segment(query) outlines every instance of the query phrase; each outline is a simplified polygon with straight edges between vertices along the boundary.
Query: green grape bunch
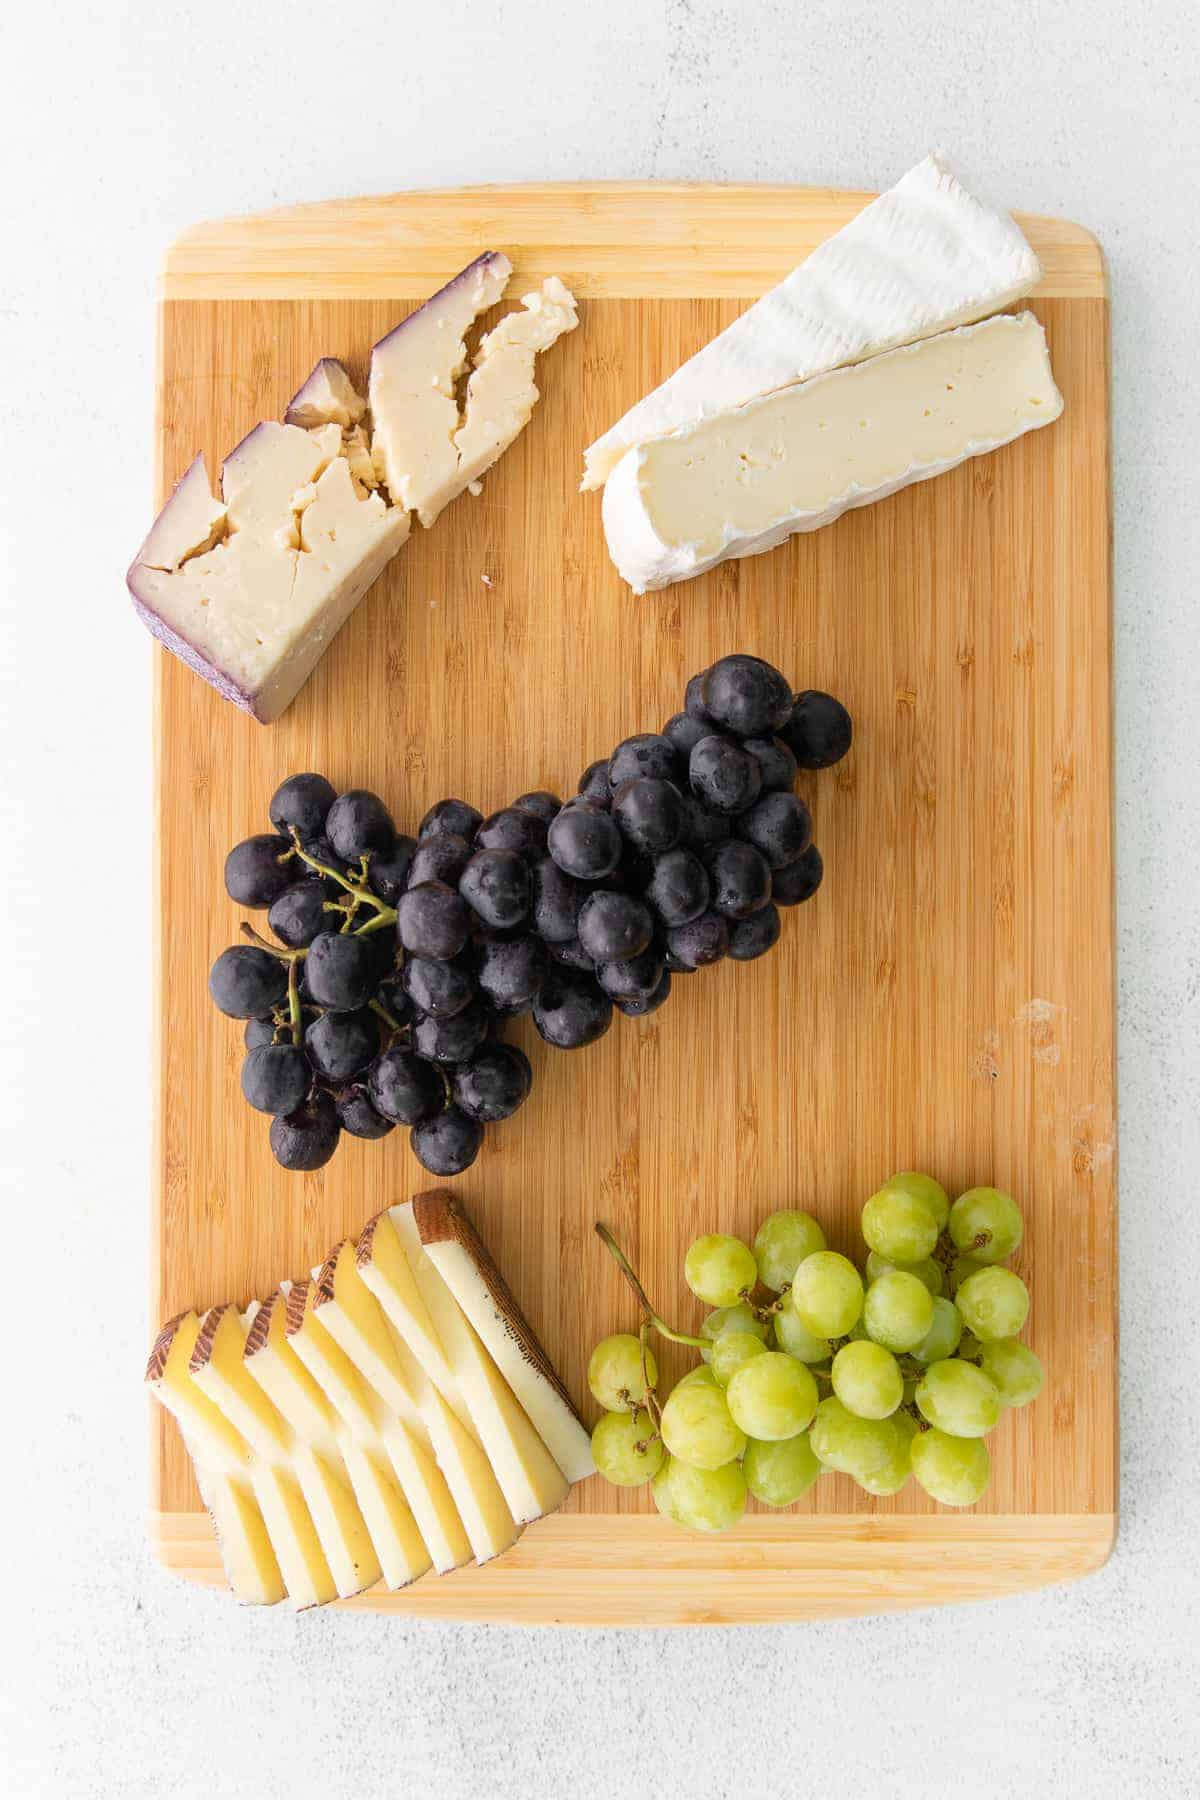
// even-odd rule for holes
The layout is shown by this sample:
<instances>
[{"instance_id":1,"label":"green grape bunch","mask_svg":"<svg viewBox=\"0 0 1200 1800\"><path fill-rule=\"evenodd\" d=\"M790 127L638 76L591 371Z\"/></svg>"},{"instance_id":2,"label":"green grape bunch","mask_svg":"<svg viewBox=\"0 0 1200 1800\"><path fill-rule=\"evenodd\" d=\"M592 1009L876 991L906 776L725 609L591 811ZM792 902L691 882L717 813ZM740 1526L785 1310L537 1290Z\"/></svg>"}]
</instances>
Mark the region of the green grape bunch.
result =
<instances>
[{"instance_id":1,"label":"green grape bunch","mask_svg":"<svg viewBox=\"0 0 1200 1800\"><path fill-rule=\"evenodd\" d=\"M819 1221L800 1209L775 1210L762 1221L751 1246L735 1235L711 1231L694 1240L684 1257L684 1283L709 1310L696 1336L669 1326L650 1301L626 1256L604 1224L595 1228L639 1301L639 1330L613 1333L597 1345L588 1364L588 1387L604 1411L591 1436L597 1470L615 1486L649 1486L658 1512L685 1529L718 1533L738 1523L750 1497L771 1508L791 1507L826 1473L843 1473L873 1498L898 1494L911 1479L941 1506L972 1506L985 1494L991 1473L986 1438L1008 1411L1036 1400L1044 1382L1042 1363L1020 1336L1031 1310L1028 1288L1008 1262L1023 1241L1023 1217L1013 1198L993 1187L972 1187L951 1203L945 1188L930 1175L901 1171L884 1183L862 1208L861 1228L866 1250L861 1266L829 1246ZM653 1336L694 1349L700 1360L660 1399Z\"/></svg>"}]
</instances>

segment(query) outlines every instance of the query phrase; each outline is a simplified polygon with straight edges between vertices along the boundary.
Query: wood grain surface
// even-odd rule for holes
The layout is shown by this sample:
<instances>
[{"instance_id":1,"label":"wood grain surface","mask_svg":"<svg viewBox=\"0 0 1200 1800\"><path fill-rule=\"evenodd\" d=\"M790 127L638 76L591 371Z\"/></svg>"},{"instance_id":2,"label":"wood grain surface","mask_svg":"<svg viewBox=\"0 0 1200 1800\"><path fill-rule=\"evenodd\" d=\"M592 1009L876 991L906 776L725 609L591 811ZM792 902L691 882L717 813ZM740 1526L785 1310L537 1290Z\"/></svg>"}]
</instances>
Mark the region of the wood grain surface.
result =
<instances>
[{"instance_id":1,"label":"wood grain surface","mask_svg":"<svg viewBox=\"0 0 1200 1800\"><path fill-rule=\"evenodd\" d=\"M485 482L402 549L281 722L261 728L157 649L158 1069L151 1324L183 1306L251 1298L306 1270L376 1210L429 1184L399 1130L379 1144L347 1140L320 1174L285 1175L237 1089L242 1031L211 1008L205 974L244 916L224 896L221 862L233 842L266 826L266 802L281 777L304 767L380 791L409 829L436 798L458 793L486 811L535 786L569 794L587 762L680 708L686 677L729 650L748 649L847 701L857 721L854 751L835 771L802 777L828 874L815 901L786 915L782 942L769 958L677 980L670 1004L647 1021L623 1020L587 1051L550 1052L525 1020L513 1032L534 1058L534 1096L514 1121L489 1129L479 1162L454 1184L577 1400L592 1343L634 1320L627 1294L591 1230L602 1217L624 1242L663 1311L693 1329L702 1314L681 1283L682 1252L701 1229L752 1230L772 1207L808 1206L852 1256L860 1204L894 1167L928 1168L952 1190L992 1181L1017 1195L1029 1228L1017 1264L1034 1292L1029 1338L1048 1367L1044 1394L995 1432L990 1493L968 1517L941 1512L916 1489L876 1502L831 1476L796 1508L699 1544L647 1516L649 1497L590 1481L490 1567L359 1603L433 1615L619 1622L800 1617L979 1596L1085 1573L1104 1559L1115 1527L1116 1294L1108 436L1108 310L1100 250L1079 226L1024 220L1051 278L1035 298L1067 407L1055 427L764 555L640 601L623 587L605 555L598 497L576 493L583 447L867 198L812 190L636 187L487 189L341 203L196 229L169 253L160 316L159 499L200 448L212 467L258 418L276 416L319 355L339 354L362 376L370 344L482 247L505 249L523 276L554 271L585 296L580 326L539 364L542 398L531 425ZM155 1410L152 1443L153 1542L168 1567L211 1579L207 1532L175 1425Z\"/></svg>"}]
</instances>

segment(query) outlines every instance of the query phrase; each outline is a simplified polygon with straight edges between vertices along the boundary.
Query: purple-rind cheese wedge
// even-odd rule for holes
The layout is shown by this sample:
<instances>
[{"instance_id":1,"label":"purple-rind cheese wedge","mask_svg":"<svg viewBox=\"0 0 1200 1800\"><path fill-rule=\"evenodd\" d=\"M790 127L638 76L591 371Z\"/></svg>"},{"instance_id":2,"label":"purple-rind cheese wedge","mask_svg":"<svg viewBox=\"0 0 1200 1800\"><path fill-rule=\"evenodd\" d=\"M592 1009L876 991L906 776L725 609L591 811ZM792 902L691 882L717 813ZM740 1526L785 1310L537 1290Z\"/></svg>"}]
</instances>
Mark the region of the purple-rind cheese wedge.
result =
<instances>
[{"instance_id":1,"label":"purple-rind cheese wedge","mask_svg":"<svg viewBox=\"0 0 1200 1800\"><path fill-rule=\"evenodd\" d=\"M285 414L286 424L308 428L335 423L345 430L359 423L366 412L366 400L356 389L344 365L339 359L327 357L319 361L307 379L292 397Z\"/></svg>"}]
</instances>

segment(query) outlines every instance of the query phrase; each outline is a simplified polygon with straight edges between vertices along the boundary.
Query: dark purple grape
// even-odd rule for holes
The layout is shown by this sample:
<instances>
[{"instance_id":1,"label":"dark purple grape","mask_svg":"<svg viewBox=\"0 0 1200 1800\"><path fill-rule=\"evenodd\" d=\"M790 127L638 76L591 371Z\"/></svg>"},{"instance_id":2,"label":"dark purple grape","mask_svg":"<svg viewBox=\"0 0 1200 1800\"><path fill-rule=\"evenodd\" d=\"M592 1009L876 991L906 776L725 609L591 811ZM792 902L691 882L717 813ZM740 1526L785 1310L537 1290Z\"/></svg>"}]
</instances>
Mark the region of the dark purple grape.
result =
<instances>
[{"instance_id":1,"label":"dark purple grape","mask_svg":"<svg viewBox=\"0 0 1200 1800\"><path fill-rule=\"evenodd\" d=\"M325 831L336 852L351 865L357 865L363 856L388 853L392 850L395 838L395 828L389 812L381 799L369 789L348 790L336 798L327 815Z\"/></svg>"},{"instance_id":2,"label":"dark purple grape","mask_svg":"<svg viewBox=\"0 0 1200 1800\"><path fill-rule=\"evenodd\" d=\"M412 837L398 833L390 851L374 853L369 863L368 884L376 895L393 906L408 884L417 845Z\"/></svg>"},{"instance_id":3,"label":"dark purple grape","mask_svg":"<svg viewBox=\"0 0 1200 1800\"><path fill-rule=\"evenodd\" d=\"M580 795L595 802L603 808L607 807L611 801L612 791L608 776L609 758L603 758L592 763L585 769L579 780L578 789Z\"/></svg>"},{"instance_id":4,"label":"dark purple grape","mask_svg":"<svg viewBox=\"0 0 1200 1800\"><path fill-rule=\"evenodd\" d=\"M398 933L394 924L373 927L369 931L358 929L354 933L368 950L373 985L377 985L397 971ZM356 916L357 925L361 927L366 924L375 916L370 908L364 907Z\"/></svg>"},{"instance_id":5,"label":"dark purple grape","mask_svg":"<svg viewBox=\"0 0 1200 1800\"><path fill-rule=\"evenodd\" d=\"M724 657L712 666L704 681L702 695L704 707L718 725L740 737L759 737L773 735L788 719L794 703L790 685L779 671L757 657L739 654Z\"/></svg>"},{"instance_id":6,"label":"dark purple grape","mask_svg":"<svg viewBox=\"0 0 1200 1800\"><path fill-rule=\"evenodd\" d=\"M276 830L288 837L294 829L302 842L324 835L326 817L337 796L333 785L322 775L310 772L290 776L278 787L270 802L269 817Z\"/></svg>"},{"instance_id":7,"label":"dark purple grape","mask_svg":"<svg viewBox=\"0 0 1200 1800\"><path fill-rule=\"evenodd\" d=\"M668 946L664 957L666 971L674 975L692 975L697 972L696 968L693 964L682 962Z\"/></svg>"},{"instance_id":8,"label":"dark purple grape","mask_svg":"<svg viewBox=\"0 0 1200 1800\"><path fill-rule=\"evenodd\" d=\"M331 1011L320 1015L305 1031L305 1048L308 1059L318 1074L335 1083L348 1081L366 1069L379 1050L379 1024L375 1015L365 1008L354 1012Z\"/></svg>"},{"instance_id":9,"label":"dark purple grape","mask_svg":"<svg viewBox=\"0 0 1200 1800\"><path fill-rule=\"evenodd\" d=\"M732 823L729 816L712 810L693 794L684 795L684 824L681 843L698 854L728 839L732 833Z\"/></svg>"},{"instance_id":10,"label":"dark purple grape","mask_svg":"<svg viewBox=\"0 0 1200 1800\"><path fill-rule=\"evenodd\" d=\"M227 1016L239 1019L261 1019L283 1000L288 986L287 965L267 951L248 945L237 945L222 952L212 966L209 978L209 993L218 1010Z\"/></svg>"},{"instance_id":11,"label":"dark purple grape","mask_svg":"<svg viewBox=\"0 0 1200 1800\"><path fill-rule=\"evenodd\" d=\"M444 1177L462 1173L475 1161L482 1143L483 1127L479 1121L471 1117L457 1105L451 1105L435 1117L414 1127L410 1135L412 1150L423 1167L436 1175Z\"/></svg>"},{"instance_id":12,"label":"dark purple grape","mask_svg":"<svg viewBox=\"0 0 1200 1800\"><path fill-rule=\"evenodd\" d=\"M731 927L728 953L732 959L740 961L753 960L767 953L779 939L781 928L780 916L775 905L769 903L749 916L740 920Z\"/></svg>"},{"instance_id":13,"label":"dark purple grape","mask_svg":"<svg viewBox=\"0 0 1200 1800\"><path fill-rule=\"evenodd\" d=\"M396 1023L399 1027L411 1021L414 1013L414 1008L404 986L403 972L399 971L388 976L379 984L374 997Z\"/></svg>"},{"instance_id":14,"label":"dark purple grape","mask_svg":"<svg viewBox=\"0 0 1200 1800\"><path fill-rule=\"evenodd\" d=\"M471 969L462 961L435 960L421 957L409 957L404 966L401 977L406 994L418 1012L437 1018L451 1017L469 1004L479 989Z\"/></svg>"},{"instance_id":15,"label":"dark purple grape","mask_svg":"<svg viewBox=\"0 0 1200 1800\"><path fill-rule=\"evenodd\" d=\"M797 860L812 842L812 820L808 807L800 797L790 792L767 793L737 821L738 834L758 849L772 869L781 868Z\"/></svg>"},{"instance_id":16,"label":"dark purple grape","mask_svg":"<svg viewBox=\"0 0 1200 1800\"><path fill-rule=\"evenodd\" d=\"M674 746L685 766L692 749L701 738L711 734L712 724L685 711L676 714L664 725L662 734Z\"/></svg>"},{"instance_id":17,"label":"dark purple grape","mask_svg":"<svg viewBox=\"0 0 1200 1800\"><path fill-rule=\"evenodd\" d=\"M523 795L512 803L515 808L532 813L548 827L561 808L562 802L557 796L547 790L537 790Z\"/></svg>"},{"instance_id":18,"label":"dark purple grape","mask_svg":"<svg viewBox=\"0 0 1200 1800\"><path fill-rule=\"evenodd\" d=\"M420 839L410 865L407 886L413 888L431 882L439 882L455 888L472 854L471 844L464 838L448 831Z\"/></svg>"},{"instance_id":19,"label":"dark purple grape","mask_svg":"<svg viewBox=\"0 0 1200 1800\"><path fill-rule=\"evenodd\" d=\"M485 1040L489 1026L488 1009L477 999L449 1018L421 1017L412 1028L413 1048L419 1056L429 1061L444 1064L456 1064L468 1060Z\"/></svg>"},{"instance_id":20,"label":"dark purple grape","mask_svg":"<svg viewBox=\"0 0 1200 1800\"><path fill-rule=\"evenodd\" d=\"M615 999L614 1003L619 1011L626 1017L638 1017L645 1016L655 1011L669 998L672 980L672 972L664 967L660 980L652 993L646 996L631 996Z\"/></svg>"},{"instance_id":21,"label":"dark purple grape","mask_svg":"<svg viewBox=\"0 0 1200 1800\"><path fill-rule=\"evenodd\" d=\"M578 1048L594 1042L608 1030L612 1019L612 1002L590 978L564 970L555 970L548 976L533 1007L533 1019L538 1032L546 1042L560 1049Z\"/></svg>"},{"instance_id":22,"label":"dark purple grape","mask_svg":"<svg viewBox=\"0 0 1200 1800\"><path fill-rule=\"evenodd\" d=\"M470 907L486 925L503 930L511 929L528 916L531 898L530 869L517 851L497 848L476 851L460 877L459 892Z\"/></svg>"},{"instance_id":23,"label":"dark purple grape","mask_svg":"<svg viewBox=\"0 0 1200 1800\"><path fill-rule=\"evenodd\" d=\"M595 968L594 960L587 953L577 937L564 941L552 942L549 946L550 954L554 961L565 967L590 974Z\"/></svg>"},{"instance_id":24,"label":"dark purple grape","mask_svg":"<svg viewBox=\"0 0 1200 1800\"><path fill-rule=\"evenodd\" d=\"M471 1117L482 1122L495 1122L513 1116L530 1093L532 1078L529 1060L515 1045L495 1044L484 1048L456 1072L453 1082L454 1097L458 1106Z\"/></svg>"},{"instance_id":25,"label":"dark purple grape","mask_svg":"<svg viewBox=\"0 0 1200 1800\"><path fill-rule=\"evenodd\" d=\"M447 1102L447 1085L444 1076L436 1066L404 1046L395 1046L383 1052L367 1072L366 1085L369 1101L383 1117L395 1123L415 1125L436 1115Z\"/></svg>"},{"instance_id":26,"label":"dark purple grape","mask_svg":"<svg viewBox=\"0 0 1200 1800\"><path fill-rule=\"evenodd\" d=\"M545 850L548 825L538 814L511 806L494 813L481 824L476 833L474 841L477 848L510 850L525 855L537 855Z\"/></svg>"},{"instance_id":27,"label":"dark purple grape","mask_svg":"<svg viewBox=\"0 0 1200 1800\"><path fill-rule=\"evenodd\" d=\"M394 1128L392 1122L384 1118L375 1108L361 1083L354 1083L340 1091L335 1097L336 1112L342 1129L355 1137L372 1140L385 1136Z\"/></svg>"},{"instance_id":28,"label":"dark purple grape","mask_svg":"<svg viewBox=\"0 0 1200 1800\"><path fill-rule=\"evenodd\" d=\"M345 859L338 855L331 842L324 835L302 840L302 847L307 857L329 869L345 874L349 871L350 866ZM322 880L327 889L329 898L345 899L345 889L338 883L314 870L297 855L290 864L294 880L303 878L306 874L313 879Z\"/></svg>"},{"instance_id":29,"label":"dark purple grape","mask_svg":"<svg viewBox=\"0 0 1200 1800\"><path fill-rule=\"evenodd\" d=\"M305 963L305 974L308 992L315 1005L323 1008L350 1011L363 1007L371 995L375 982L371 951L366 943L353 935L324 931L311 942Z\"/></svg>"},{"instance_id":30,"label":"dark purple grape","mask_svg":"<svg viewBox=\"0 0 1200 1800\"><path fill-rule=\"evenodd\" d=\"M590 894L581 907L579 917L579 940L584 950L596 963L622 961L637 955L650 945L654 928L652 915L644 903L625 893L604 889Z\"/></svg>"},{"instance_id":31,"label":"dark purple grape","mask_svg":"<svg viewBox=\"0 0 1200 1800\"><path fill-rule=\"evenodd\" d=\"M397 904L399 938L408 954L440 960L449 960L458 955L465 945L469 936L470 916L466 903L455 890L440 881L428 881L409 888Z\"/></svg>"},{"instance_id":32,"label":"dark purple grape","mask_svg":"<svg viewBox=\"0 0 1200 1800\"><path fill-rule=\"evenodd\" d=\"M762 776L763 793L773 791L791 791L797 775L797 761L790 748L779 738L746 739L743 747L758 762Z\"/></svg>"},{"instance_id":33,"label":"dark purple grape","mask_svg":"<svg viewBox=\"0 0 1200 1800\"><path fill-rule=\"evenodd\" d=\"M612 816L629 845L652 856L670 849L678 842L683 829L685 816L682 796L672 781L652 777L637 777L621 785L613 795Z\"/></svg>"},{"instance_id":34,"label":"dark purple grape","mask_svg":"<svg viewBox=\"0 0 1200 1800\"><path fill-rule=\"evenodd\" d=\"M648 733L636 735L623 741L614 752L608 768L608 780L614 794L625 782L641 777L671 780L679 780L682 770L682 763L676 748L669 739L659 734Z\"/></svg>"},{"instance_id":35,"label":"dark purple grape","mask_svg":"<svg viewBox=\"0 0 1200 1800\"><path fill-rule=\"evenodd\" d=\"M596 979L604 991L615 1001L633 998L644 998L653 993L659 984L664 968L662 956L652 947L625 961L600 963L596 969Z\"/></svg>"},{"instance_id":36,"label":"dark purple grape","mask_svg":"<svg viewBox=\"0 0 1200 1800\"><path fill-rule=\"evenodd\" d=\"M269 1136L272 1152L283 1167L295 1171L313 1171L325 1165L331 1158L336 1148L340 1131L336 1110L329 1095L317 1090L292 1113L278 1115L272 1119Z\"/></svg>"},{"instance_id":37,"label":"dark purple grape","mask_svg":"<svg viewBox=\"0 0 1200 1800\"><path fill-rule=\"evenodd\" d=\"M477 809L458 799L448 798L438 802L428 811L420 823L419 834L420 839L446 834L451 834L470 842L482 821L482 815Z\"/></svg>"},{"instance_id":38,"label":"dark purple grape","mask_svg":"<svg viewBox=\"0 0 1200 1800\"><path fill-rule=\"evenodd\" d=\"M744 919L769 903L773 880L767 861L754 845L736 838L713 849L708 858L712 909L732 919Z\"/></svg>"},{"instance_id":39,"label":"dark purple grape","mask_svg":"<svg viewBox=\"0 0 1200 1800\"><path fill-rule=\"evenodd\" d=\"M255 910L268 907L297 879L296 864L287 841L275 834L258 834L236 845L227 855L224 866L224 882L229 897L238 905Z\"/></svg>"},{"instance_id":40,"label":"dark purple grape","mask_svg":"<svg viewBox=\"0 0 1200 1800\"><path fill-rule=\"evenodd\" d=\"M667 927L682 925L699 916L709 905L711 887L708 874L700 860L692 851L681 846L668 851L656 859L650 880L645 890L646 900Z\"/></svg>"},{"instance_id":41,"label":"dark purple grape","mask_svg":"<svg viewBox=\"0 0 1200 1800\"><path fill-rule=\"evenodd\" d=\"M690 677L685 692L685 713L711 726L715 726L716 721L708 711L704 699L704 685L711 670L706 669Z\"/></svg>"},{"instance_id":42,"label":"dark purple grape","mask_svg":"<svg viewBox=\"0 0 1200 1800\"><path fill-rule=\"evenodd\" d=\"M243 1037L245 1047L249 1050L274 1043L277 1031L273 1015L260 1018L252 1018L246 1022Z\"/></svg>"},{"instance_id":43,"label":"dark purple grape","mask_svg":"<svg viewBox=\"0 0 1200 1800\"><path fill-rule=\"evenodd\" d=\"M820 690L806 690L796 695L790 716L777 733L795 754L799 767L812 770L833 766L845 756L852 744L853 730L851 715L838 700Z\"/></svg>"},{"instance_id":44,"label":"dark purple grape","mask_svg":"<svg viewBox=\"0 0 1200 1800\"><path fill-rule=\"evenodd\" d=\"M820 886L823 875L823 859L816 845L811 843L807 850L795 861L773 872L773 901L778 905L790 906L802 903L812 897Z\"/></svg>"},{"instance_id":45,"label":"dark purple grape","mask_svg":"<svg viewBox=\"0 0 1200 1800\"><path fill-rule=\"evenodd\" d=\"M564 808L549 827L548 846L551 856L560 869L579 880L592 881L602 879L615 869L621 857L622 842L620 832L610 815L585 802Z\"/></svg>"},{"instance_id":46,"label":"dark purple grape","mask_svg":"<svg viewBox=\"0 0 1200 1800\"><path fill-rule=\"evenodd\" d=\"M272 903L268 912L268 925L278 939L290 948L307 947L320 932L329 929L336 921L337 915L325 912L326 888L324 881L310 877L293 883Z\"/></svg>"},{"instance_id":47,"label":"dark purple grape","mask_svg":"<svg viewBox=\"0 0 1200 1800\"><path fill-rule=\"evenodd\" d=\"M689 778L694 794L711 809L730 815L743 812L758 799L762 785L762 775L757 761L740 746L721 736L713 735L700 741L692 751L689 766Z\"/></svg>"},{"instance_id":48,"label":"dark purple grape","mask_svg":"<svg viewBox=\"0 0 1200 1800\"><path fill-rule=\"evenodd\" d=\"M550 957L546 945L533 934L509 940L495 940L484 944L479 952L478 971L479 986L485 997L497 1011L510 1016L528 1010L541 987L550 967Z\"/></svg>"},{"instance_id":49,"label":"dark purple grape","mask_svg":"<svg viewBox=\"0 0 1200 1800\"><path fill-rule=\"evenodd\" d=\"M678 962L691 969L703 967L715 962L725 955L728 947L729 921L722 915L710 909L688 924L674 928L668 932L667 941L669 951Z\"/></svg>"},{"instance_id":50,"label":"dark purple grape","mask_svg":"<svg viewBox=\"0 0 1200 1800\"><path fill-rule=\"evenodd\" d=\"M312 1073L303 1051L293 1044L264 1044L250 1050L242 1066L241 1086L244 1097L256 1110L271 1114L292 1112L303 1102L311 1087Z\"/></svg>"},{"instance_id":51,"label":"dark purple grape","mask_svg":"<svg viewBox=\"0 0 1200 1800\"><path fill-rule=\"evenodd\" d=\"M577 935L578 912L586 891L570 876L560 869L551 856L547 855L533 863L531 874L532 894L532 918L535 929L543 939L550 943L565 941Z\"/></svg>"}]
</instances>

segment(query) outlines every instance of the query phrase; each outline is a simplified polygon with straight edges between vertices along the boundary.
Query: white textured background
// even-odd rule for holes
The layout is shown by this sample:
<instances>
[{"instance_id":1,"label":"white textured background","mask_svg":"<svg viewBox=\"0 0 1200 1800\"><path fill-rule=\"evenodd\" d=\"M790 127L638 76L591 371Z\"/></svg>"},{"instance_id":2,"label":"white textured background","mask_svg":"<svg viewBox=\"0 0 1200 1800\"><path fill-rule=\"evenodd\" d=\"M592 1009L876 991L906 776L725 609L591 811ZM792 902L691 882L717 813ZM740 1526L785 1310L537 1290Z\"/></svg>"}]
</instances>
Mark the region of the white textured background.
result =
<instances>
[{"instance_id":1,"label":"white textured background","mask_svg":"<svg viewBox=\"0 0 1200 1800\"><path fill-rule=\"evenodd\" d=\"M0 26L0 800L0 1171L5 1259L0 1280L0 1792L7 1796L466 1796L636 1800L652 1794L843 1797L1182 1796L1200 1790L1198 1212L1200 1208L1200 957L1197 938L1200 669L1200 355L1197 350L1200 25L1194 0L1015 0L986 8L959 0L503 0L333 5L327 0L159 1L10 5ZM330 195L491 180L652 176L884 186L934 144L1009 205L1075 217L1097 232L1111 261L1114 324L1123 1365L1123 1531L1114 1561L1090 1583L986 1606L844 1624L671 1635L433 1628L361 1617L249 1615L159 1573L144 1548L147 1153L149 645L124 603L120 575L149 515L154 271L165 242L194 219Z\"/></svg>"}]
</instances>

